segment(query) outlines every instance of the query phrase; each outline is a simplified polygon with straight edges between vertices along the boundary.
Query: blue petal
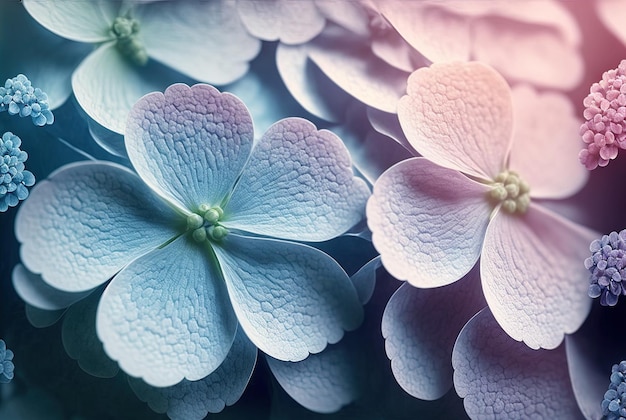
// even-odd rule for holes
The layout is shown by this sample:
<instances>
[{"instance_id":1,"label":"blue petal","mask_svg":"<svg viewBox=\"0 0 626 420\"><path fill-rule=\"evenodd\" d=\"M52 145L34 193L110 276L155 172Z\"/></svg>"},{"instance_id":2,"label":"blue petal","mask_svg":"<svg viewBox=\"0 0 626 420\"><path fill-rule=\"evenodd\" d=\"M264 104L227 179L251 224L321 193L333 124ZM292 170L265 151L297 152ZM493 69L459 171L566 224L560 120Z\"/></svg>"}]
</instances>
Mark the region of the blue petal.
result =
<instances>
[{"instance_id":1,"label":"blue petal","mask_svg":"<svg viewBox=\"0 0 626 420\"><path fill-rule=\"evenodd\" d=\"M50 311L37 308L26 303L25 308L25 313L28 320L30 324L37 328L45 328L50 326L54 324L62 317L66 310L67 309L62 309L58 310Z\"/></svg>"},{"instance_id":2,"label":"blue petal","mask_svg":"<svg viewBox=\"0 0 626 420\"><path fill-rule=\"evenodd\" d=\"M360 302L364 305L371 299L376 285L376 272L381 266L381 259L379 255L371 260L355 273L351 278L353 284L358 294Z\"/></svg>"},{"instance_id":3,"label":"blue petal","mask_svg":"<svg viewBox=\"0 0 626 420\"><path fill-rule=\"evenodd\" d=\"M133 259L160 245L177 234L177 216L164 202L154 195L134 173L118 165L104 162L74 163L63 167L52 174L49 179L38 183L31 192L29 199L24 202L16 217L16 236L22 244L21 252L22 262L33 273L40 274L47 283L61 290L72 292L86 291L106 281Z\"/></svg>"},{"instance_id":4,"label":"blue petal","mask_svg":"<svg viewBox=\"0 0 626 420\"><path fill-rule=\"evenodd\" d=\"M156 191L182 208L191 211L197 210L204 203L210 206L220 205L232 189L247 160L252 147L253 131L251 118L244 104L232 94L220 92L212 86L199 84L191 87L181 84L175 84L162 93L155 92L142 98L134 107L129 117L125 140L129 157L140 176Z\"/></svg>"},{"instance_id":5,"label":"blue petal","mask_svg":"<svg viewBox=\"0 0 626 420\"><path fill-rule=\"evenodd\" d=\"M231 349L223 363L212 373L203 379L193 382L186 380L170 387L160 388L155 388L136 378L129 377L129 383L136 394L142 401L146 401L152 410L158 413L166 413L171 420L200 420L205 418L208 413L217 413L238 401L246 388L256 363L257 355L257 349L239 328Z\"/></svg>"},{"instance_id":6,"label":"blue petal","mask_svg":"<svg viewBox=\"0 0 626 420\"><path fill-rule=\"evenodd\" d=\"M222 363L231 347L237 327L237 320L229 303L226 289L208 248L196 243L184 235L164 247L151 252L131 263L114 278L103 294L97 315L97 331L108 355L119 362L122 369L130 375L140 377L153 386L171 386L185 378L193 381L201 379L213 372Z\"/></svg>"},{"instance_id":7,"label":"blue petal","mask_svg":"<svg viewBox=\"0 0 626 420\"><path fill-rule=\"evenodd\" d=\"M330 239L343 233L359 222L364 216L365 204L369 195L369 189L363 180L354 176L348 151L337 136L326 130L318 130L312 123L300 118L288 118L275 123L256 145L241 177L224 211L224 226L254 233L287 239L307 241L321 241Z\"/></svg>"},{"instance_id":8,"label":"blue petal","mask_svg":"<svg viewBox=\"0 0 626 420\"><path fill-rule=\"evenodd\" d=\"M231 233L214 249L221 266L232 303L240 323L249 338L264 352L275 358L287 361L301 361L310 354L322 351L328 343L337 343L342 337L345 330L353 330L359 326L363 318L363 311L356 292L347 275L333 259L317 249L299 244L269 239L243 237Z\"/></svg>"}]
</instances>

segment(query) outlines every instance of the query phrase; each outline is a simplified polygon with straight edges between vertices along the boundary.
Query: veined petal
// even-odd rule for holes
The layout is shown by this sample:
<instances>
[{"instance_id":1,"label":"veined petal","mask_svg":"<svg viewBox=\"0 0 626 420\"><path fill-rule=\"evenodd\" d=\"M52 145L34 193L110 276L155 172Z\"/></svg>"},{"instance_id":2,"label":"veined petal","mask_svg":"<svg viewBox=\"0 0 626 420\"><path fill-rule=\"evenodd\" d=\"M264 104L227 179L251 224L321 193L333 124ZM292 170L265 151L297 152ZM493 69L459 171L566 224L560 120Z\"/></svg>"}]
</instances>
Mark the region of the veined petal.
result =
<instances>
[{"instance_id":1,"label":"veined petal","mask_svg":"<svg viewBox=\"0 0 626 420\"><path fill-rule=\"evenodd\" d=\"M464 400L464 404L467 414L472 418L524 418L577 419L582 417L576 405L568 374L565 350L563 346L551 351L530 349L522 343L516 342L504 333L487 308L470 320L460 333L453 350L452 361L454 369L454 385L457 392Z\"/></svg>"},{"instance_id":2,"label":"veined petal","mask_svg":"<svg viewBox=\"0 0 626 420\"><path fill-rule=\"evenodd\" d=\"M479 257L491 210L487 197L488 187L471 180L458 172L441 167L423 158L413 158L399 163L383 173L374 186L374 192L367 205L367 220L372 233L373 244L380 253L383 265L396 278L407 281L416 287L438 287L457 281L473 267Z\"/></svg>"},{"instance_id":3,"label":"veined petal","mask_svg":"<svg viewBox=\"0 0 626 420\"><path fill-rule=\"evenodd\" d=\"M251 151L253 139L252 120L246 107L238 98L229 93L220 93L215 87L200 84L190 87L183 84L176 84L166 88L165 93L155 92L147 95L135 104L128 119L125 138L128 155L134 167L143 180L162 196L187 211L195 211L202 203L211 206L222 205L242 171Z\"/></svg>"},{"instance_id":4,"label":"veined petal","mask_svg":"<svg viewBox=\"0 0 626 420\"><path fill-rule=\"evenodd\" d=\"M319 130L309 121L299 118L287 118L271 126L255 147L224 211L223 225L227 227L279 238L306 241L324 241L342 234L360 221L364 215L365 204L369 195L369 189L363 180L354 176L350 156L345 146L335 134L326 130Z\"/></svg>"},{"instance_id":5,"label":"veined petal","mask_svg":"<svg viewBox=\"0 0 626 420\"><path fill-rule=\"evenodd\" d=\"M130 375L141 377L150 385L163 387L175 385L184 378L193 381L201 379L213 372L222 364L232 345L237 327L237 320L229 303L223 280L210 254L210 249L197 244L187 236L183 236L164 247L151 252L131 263L115 277L103 293L97 314L97 331L108 355L119 362L121 368Z\"/></svg>"},{"instance_id":6,"label":"veined petal","mask_svg":"<svg viewBox=\"0 0 626 420\"><path fill-rule=\"evenodd\" d=\"M66 292L80 292L92 289L110 278L132 260L152 250L177 234L177 215L161 200L131 171L116 164L101 162L84 162L64 166L50 175L48 180L41 181L33 188L29 197L22 205L16 217L16 237L23 244L20 251L23 264L33 273L40 274L49 285Z\"/></svg>"},{"instance_id":7,"label":"veined petal","mask_svg":"<svg viewBox=\"0 0 626 420\"><path fill-rule=\"evenodd\" d=\"M245 237L230 233L220 244L215 246L215 251L221 266L232 303L240 323L247 335L258 348L273 357L286 361L301 361L311 353L319 353L329 344L337 343L344 334L344 330L353 330L359 326L363 318L363 311L355 289L346 273L332 258L317 249L301 244L269 239Z\"/></svg>"},{"instance_id":8,"label":"veined petal","mask_svg":"<svg viewBox=\"0 0 626 420\"><path fill-rule=\"evenodd\" d=\"M538 205L532 203L525 215L512 215L502 212L496 215L490 223L485 237L481 260L481 272L483 291L490 309L498 323L513 339L524 342L533 349L542 348L553 349L561 343L565 333L572 333L580 327L589 312L591 301L587 294L589 274L582 263L589 254L589 244L599 235L552 213Z\"/></svg>"},{"instance_id":9,"label":"veined petal","mask_svg":"<svg viewBox=\"0 0 626 420\"><path fill-rule=\"evenodd\" d=\"M452 386L453 369L450 361L454 344L459 333L467 321L486 305L481 290L478 270L474 269L462 279L449 286L430 289L419 289L405 283L392 296L385 309L382 321L382 333L385 338L385 349L390 360L393 373L400 386L410 395L423 400L434 400L442 397Z\"/></svg>"},{"instance_id":10,"label":"veined petal","mask_svg":"<svg viewBox=\"0 0 626 420\"><path fill-rule=\"evenodd\" d=\"M114 39L114 35L109 31L120 8L120 2L113 0L93 0L87 1L65 0L51 0L47 1L35 0L24 0L23 4L26 9L38 22L49 30L61 36L75 41L97 43Z\"/></svg>"},{"instance_id":11,"label":"veined petal","mask_svg":"<svg viewBox=\"0 0 626 420\"><path fill-rule=\"evenodd\" d=\"M215 371L204 378L197 381L184 380L177 384L169 387L161 388L152 387L140 379L129 377L129 382L136 395L143 401L147 402L151 409L158 413L166 413L171 420L200 420L205 418L208 413L217 413L238 401L246 388L257 360L257 349L239 328L236 334L231 349L223 362Z\"/></svg>"},{"instance_id":12,"label":"veined petal","mask_svg":"<svg viewBox=\"0 0 626 420\"><path fill-rule=\"evenodd\" d=\"M513 123L512 101L509 87L504 79L493 69L481 63L475 62L463 62L434 64L430 67L418 69L409 78L407 91L408 95L402 97L398 106L398 116L405 135L411 144L421 155L442 166L457 170L484 179L494 179L505 167L505 160L510 147Z\"/></svg>"},{"instance_id":13,"label":"veined petal","mask_svg":"<svg viewBox=\"0 0 626 420\"><path fill-rule=\"evenodd\" d=\"M546 198L555 199L568 197L582 188L588 178L588 172L578 159L582 142L572 141L578 137L581 123L575 114L572 104L567 96L557 93L538 93L527 85L519 85L512 89L512 93L515 122L512 147L510 154L509 167L518 173L530 186L530 193L533 198Z\"/></svg>"},{"instance_id":14,"label":"veined petal","mask_svg":"<svg viewBox=\"0 0 626 420\"><path fill-rule=\"evenodd\" d=\"M47 284L40 276L33 273L28 270L22 265L18 263L13 270L12 275L12 283L14 288L17 293L26 303L43 310L52 311L64 309L87 296L91 291L75 293L61 291Z\"/></svg>"},{"instance_id":15,"label":"veined petal","mask_svg":"<svg viewBox=\"0 0 626 420\"><path fill-rule=\"evenodd\" d=\"M260 51L261 43L247 32L239 18L235 2L227 0L187 0L183 1L161 1L138 6L133 12L141 25L140 33L141 39L150 57L196 80L220 85L232 82L245 74L248 69L248 64Z\"/></svg>"}]
</instances>

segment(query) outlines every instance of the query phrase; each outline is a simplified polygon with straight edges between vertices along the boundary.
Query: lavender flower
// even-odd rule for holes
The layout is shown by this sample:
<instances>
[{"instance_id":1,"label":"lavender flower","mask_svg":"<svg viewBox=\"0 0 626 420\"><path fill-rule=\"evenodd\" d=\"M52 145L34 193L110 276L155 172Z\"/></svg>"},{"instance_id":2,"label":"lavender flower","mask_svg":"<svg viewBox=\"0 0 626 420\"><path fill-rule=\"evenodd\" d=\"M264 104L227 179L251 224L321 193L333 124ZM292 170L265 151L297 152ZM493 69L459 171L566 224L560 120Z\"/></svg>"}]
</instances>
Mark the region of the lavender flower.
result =
<instances>
[{"instance_id":1,"label":"lavender flower","mask_svg":"<svg viewBox=\"0 0 626 420\"><path fill-rule=\"evenodd\" d=\"M626 263L626 229L619 232L612 232L608 235L604 235L600 240L594 240L589 247L593 257L587 258L584 263L586 268L591 272L590 285L588 291L588 295L593 298L601 297L600 303L604 306L615 306L620 295L626 294L626 290L622 284L622 278L626 273L624 270Z\"/></svg>"}]
</instances>

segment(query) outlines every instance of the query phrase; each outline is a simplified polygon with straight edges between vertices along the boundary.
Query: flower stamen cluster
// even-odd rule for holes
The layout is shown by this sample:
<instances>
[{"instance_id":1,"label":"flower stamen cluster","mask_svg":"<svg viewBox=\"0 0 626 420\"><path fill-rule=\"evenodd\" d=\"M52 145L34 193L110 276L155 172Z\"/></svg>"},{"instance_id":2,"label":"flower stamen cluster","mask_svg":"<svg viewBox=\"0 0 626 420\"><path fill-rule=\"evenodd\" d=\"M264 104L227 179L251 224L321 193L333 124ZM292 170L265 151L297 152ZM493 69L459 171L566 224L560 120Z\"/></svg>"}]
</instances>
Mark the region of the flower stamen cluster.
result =
<instances>
[{"instance_id":1,"label":"flower stamen cluster","mask_svg":"<svg viewBox=\"0 0 626 420\"><path fill-rule=\"evenodd\" d=\"M489 197L493 200L500 204L505 211L512 214L517 212L522 213L526 212L530 203L529 186L526 182L522 180L516 172L505 170L496 176L495 180L491 185L492 188L489 192Z\"/></svg>"},{"instance_id":2,"label":"flower stamen cluster","mask_svg":"<svg viewBox=\"0 0 626 420\"><path fill-rule=\"evenodd\" d=\"M609 420L619 420L626 418L626 384L625 380L626 368L626 361L623 361L618 364L613 364L609 388L604 395L604 398L601 404L603 417Z\"/></svg>"},{"instance_id":3,"label":"flower stamen cluster","mask_svg":"<svg viewBox=\"0 0 626 420\"><path fill-rule=\"evenodd\" d=\"M54 123L54 117L52 113L49 109L48 98L47 94L39 88L34 88L28 78L24 74L20 74L15 77L6 80L4 87L0 87L0 112L7 111L11 115L18 115L22 117L31 117L34 124L38 126L42 126Z\"/></svg>"},{"instance_id":4,"label":"flower stamen cluster","mask_svg":"<svg viewBox=\"0 0 626 420\"><path fill-rule=\"evenodd\" d=\"M111 27L111 31L117 40L116 45L121 54L131 60L134 64L142 66L146 64L148 60L148 55L143 43L139 40L140 23L135 19L128 17L119 16L114 21Z\"/></svg>"},{"instance_id":5,"label":"flower stamen cluster","mask_svg":"<svg viewBox=\"0 0 626 420\"><path fill-rule=\"evenodd\" d=\"M28 159L28 154L20 149L21 139L10 132L5 132L0 139L0 211L4 212L10 207L15 207L22 200L26 199L29 194L27 187L34 185L35 181L33 174L25 169L24 162Z\"/></svg>"},{"instance_id":6,"label":"flower stamen cluster","mask_svg":"<svg viewBox=\"0 0 626 420\"><path fill-rule=\"evenodd\" d=\"M590 248L592 256L586 259L584 263L586 268L590 271L590 285L588 291L588 295L593 298L601 297L600 303L604 306L612 306L616 305L620 295L626 295L626 289L622 281L626 274L626 228L618 233L613 231L609 235L605 235L599 240L595 240L591 243Z\"/></svg>"},{"instance_id":7,"label":"flower stamen cluster","mask_svg":"<svg viewBox=\"0 0 626 420\"><path fill-rule=\"evenodd\" d=\"M13 352L7 349L4 341L0 338L0 383L9 383L13 379L14 375L14 365L12 361L14 356Z\"/></svg>"},{"instance_id":8,"label":"flower stamen cluster","mask_svg":"<svg viewBox=\"0 0 626 420\"><path fill-rule=\"evenodd\" d=\"M626 149L626 60L622 60L618 67L604 73L601 81L592 85L589 94L583 101L585 108L583 115L586 121L580 128L580 133L585 144L586 148L579 153L579 160L588 170L592 170L599 166L603 167L607 165L609 161L617 157L618 149Z\"/></svg>"},{"instance_id":9,"label":"flower stamen cluster","mask_svg":"<svg viewBox=\"0 0 626 420\"><path fill-rule=\"evenodd\" d=\"M218 206L211 206L204 204L199 207L198 213L192 213L187 219L187 228L192 231L192 236L196 242L203 242L208 239L217 242L221 241L229 232L226 228L219 223L223 216L223 210Z\"/></svg>"}]
</instances>

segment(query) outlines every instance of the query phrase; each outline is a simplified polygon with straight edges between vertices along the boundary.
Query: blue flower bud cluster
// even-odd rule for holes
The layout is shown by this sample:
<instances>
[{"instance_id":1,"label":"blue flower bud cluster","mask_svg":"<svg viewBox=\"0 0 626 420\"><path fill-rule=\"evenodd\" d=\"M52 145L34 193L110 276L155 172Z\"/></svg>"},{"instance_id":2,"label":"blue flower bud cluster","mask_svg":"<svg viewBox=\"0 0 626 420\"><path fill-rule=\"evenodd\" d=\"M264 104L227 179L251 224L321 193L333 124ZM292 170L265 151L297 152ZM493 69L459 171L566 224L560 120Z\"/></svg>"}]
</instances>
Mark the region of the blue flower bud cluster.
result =
<instances>
[{"instance_id":1,"label":"blue flower bud cluster","mask_svg":"<svg viewBox=\"0 0 626 420\"><path fill-rule=\"evenodd\" d=\"M24 163L28 157L27 153L20 149L21 139L10 132L5 132L0 139L0 212L4 212L10 207L15 207L22 200L26 199L29 194L27 187L34 185L35 181L34 175L30 171L26 170Z\"/></svg>"},{"instance_id":2,"label":"blue flower bud cluster","mask_svg":"<svg viewBox=\"0 0 626 420\"><path fill-rule=\"evenodd\" d=\"M588 295L593 298L600 297L600 303L604 306L615 306L620 295L626 295L626 289L622 279L626 278L626 228L618 233L613 231L609 235L605 235L599 240L595 240L590 244L591 257L586 259L584 263L586 268L590 271L590 285L588 291Z\"/></svg>"},{"instance_id":3,"label":"blue flower bud cluster","mask_svg":"<svg viewBox=\"0 0 626 420\"><path fill-rule=\"evenodd\" d=\"M7 349L4 341L0 338L0 383L9 383L13 379L14 375L14 365L12 361L14 356L12 351Z\"/></svg>"},{"instance_id":4,"label":"blue flower bud cluster","mask_svg":"<svg viewBox=\"0 0 626 420\"><path fill-rule=\"evenodd\" d=\"M21 74L11 79L6 80L4 87L0 87L0 112L7 111L11 115L18 115L22 117L31 117L34 124L38 126L42 126L54 123L54 117L52 113L49 109L47 94L39 88L33 88L29 79L24 74Z\"/></svg>"},{"instance_id":5,"label":"blue flower bud cluster","mask_svg":"<svg viewBox=\"0 0 626 420\"><path fill-rule=\"evenodd\" d=\"M626 384L625 380L626 368L626 361L623 361L618 364L613 365L609 388L604 395L604 398L601 405L602 409L602 413L605 418L609 420L626 420Z\"/></svg>"}]
</instances>

